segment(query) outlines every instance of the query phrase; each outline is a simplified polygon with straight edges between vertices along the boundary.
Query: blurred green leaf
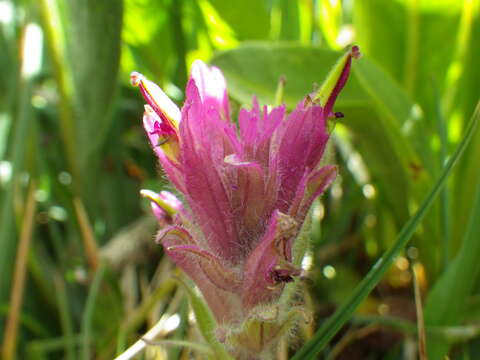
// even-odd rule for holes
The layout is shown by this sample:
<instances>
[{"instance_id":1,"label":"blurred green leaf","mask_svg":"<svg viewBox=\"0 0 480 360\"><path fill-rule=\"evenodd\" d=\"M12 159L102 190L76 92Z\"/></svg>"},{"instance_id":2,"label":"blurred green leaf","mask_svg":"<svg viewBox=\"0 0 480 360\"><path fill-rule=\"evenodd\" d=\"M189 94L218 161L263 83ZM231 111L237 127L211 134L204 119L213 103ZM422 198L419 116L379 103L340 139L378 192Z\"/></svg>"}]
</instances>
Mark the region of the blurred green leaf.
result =
<instances>
[{"instance_id":1,"label":"blurred green leaf","mask_svg":"<svg viewBox=\"0 0 480 360\"><path fill-rule=\"evenodd\" d=\"M480 184L475 189L471 189L471 196L475 199L473 211L469 215L469 224L459 251L457 255L444 273L435 284L428 296L424 313L426 326L446 326L455 325L467 315L464 311L466 308L468 299L471 293L480 272L480 263L477 256L480 252L480 243L479 239L480 229L480 223L478 220L480 217ZM429 358L436 359L442 359L447 353L449 348L449 344L430 335L427 348L429 354ZM474 115L475 122L480 116L480 102Z\"/></svg>"},{"instance_id":2,"label":"blurred green leaf","mask_svg":"<svg viewBox=\"0 0 480 360\"><path fill-rule=\"evenodd\" d=\"M24 79L20 83L17 94L17 113L14 114L14 125L8 160L8 163L11 167L10 178L5 186L5 190L1 199L0 226L0 275L0 302L6 302L9 296L8 292L11 282L11 278L13 271L17 240L16 236L17 232L14 214L14 198L15 192L19 190L18 185L19 176L24 167L26 149L29 144L24 140L28 137L33 119L30 101L32 86L30 79Z\"/></svg>"},{"instance_id":3,"label":"blurred green leaf","mask_svg":"<svg viewBox=\"0 0 480 360\"><path fill-rule=\"evenodd\" d=\"M406 19L405 8L397 1L367 0L363 1L354 1L354 7L353 18L356 35L356 40L360 46L362 52L370 58L375 60L395 78L399 82L403 81L404 71L403 65L405 58L401 55L405 53L405 29Z\"/></svg>"},{"instance_id":4,"label":"blurred green leaf","mask_svg":"<svg viewBox=\"0 0 480 360\"><path fill-rule=\"evenodd\" d=\"M311 46L304 46L290 43L248 42L235 49L218 53L211 62L222 70L228 81L228 88L232 96L243 103L250 103L253 95L257 96L260 103L269 104L274 104L274 96L280 76L285 76L286 82L284 100L288 107L292 108L308 94L312 92L314 83L321 84L331 67L342 53ZM349 105L361 105L369 101L369 97L363 92L359 82L352 78L339 97L338 107Z\"/></svg>"},{"instance_id":5,"label":"blurred green leaf","mask_svg":"<svg viewBox=\"0 0 480 360\"><path fill-rule=\"evenodd\" d=\"M12 26L7 27L7 24L0 24L0 52L3 56L0 56L0 72L2 81L0 81L0 112L4 111L11 105L10 102L14 92L12 90L16 87L15 74L17 74L18 68L17 64L14 60L14 54L16 50L16 42L12 41ZM6 122L2 118L1 122ZM0 158L2 158L1 153L0 151ZM4 125L0 125L1 128Z\"/></svg>"},{"instance_id":6,"label":"blurred green leaf","mask_svg":"<svg viewBox=\"0 0 480 360\"><path fill-rule=\"evenodd\" d=\"M337 42L338 37L342 20L342 3L328 0L319 0L319 6L320 8L318 12L319 16L319 23L324 37L330 48L335 49L339 49Z\"/></svg>"},{"instance_id":7,"label":"blurred green leaf","mask_svg":"<svg viewBox=\"0 0 480 360\"><path fill-rule=\"evenodd\" d=\"M263 39L268 37L270 26L270 17L268 9L265 2L254 0L248 0L236 1L233 7L232 2L221 0L209 0L209 1L222 17L232 28L236 33L239 40L244 40Z\"/></svg>"},{"instance_id":8,"label":"blurred green leaf","mask_svg":"<svg viewBox=\"0 0 480 360\"><path fill-rule=\"evenodd\" d=\"M480 168L478 165L478 155L480 152L480 130L475 135L455 175L454 183L452 187L452 208L450 213L453 215L460 214L460 216L452 216L452 242L454 246L453 250L455 251L459 248L467 227L468 217L463 214L470 214L473 208L474 199L471 193L480 183ZM478 83L478 79L480 79L480 68L477 61L480 57L480 43L478 40L480 36L480 16L478 16L478 10L480 7L480 1L473 1L477 14L472 25L472 32L467 43L467 50L465 55L464 70L458 84L458 92L455 97L453 103L452 117L448 122L459 127L458 132L463 132L465 119L467 119L474 110L479 98Z\"/></svg>"},{"instance_id":9,"label":"blurred green leaf","mask_svg":"<svg viewBox=\"0 0 480 360\"><path fill-rule=\"evenodd\" d=\"M67 25L64 35L68 38L67 47L70 57L71 70L74 86L73 103L75 107L75 116L76 132L82 167L87 166L90 157L104 141L112 119L112 106L116 89L120 55L120 39L122 20L122 1L114 0L103 1L89 0L74 0L67 3L64 21Z\"/></svg>"},{"instance_id":10,"label":"blurred green leaf","mask_svg":"<svg viewBox=\"0 0 480 360\"><path fill-rule=\"evenodd\" d=\"M281 0L279 3L281 14L281 24L279 38L281 40L287 40L291 41L300 39L300 27L299 20L300 22L299 11L299 1L293 0Z\"/></svg>"},{"instance_id":11,"label":"blurred green leaf","mask_svg":"<svg viewBox=\"0 0 480 360\"><path fill-rule=\"evenodd\" d=\"M451 48L443 45L447 43L451 45L455 43L460 10L463 3L455 0L433 1L423 1L401 0L396 1L366 0L355 2L353 16L357 40L362 49L368 56L376 61L400 83L402 83L411 95L418 94L422 100L423 106L430 97L431 88L429 79L434 76L443 82L445 78L447 69L454 53ZM434 104L430 102L432 111Z\"/></svg>"}]
</instances>

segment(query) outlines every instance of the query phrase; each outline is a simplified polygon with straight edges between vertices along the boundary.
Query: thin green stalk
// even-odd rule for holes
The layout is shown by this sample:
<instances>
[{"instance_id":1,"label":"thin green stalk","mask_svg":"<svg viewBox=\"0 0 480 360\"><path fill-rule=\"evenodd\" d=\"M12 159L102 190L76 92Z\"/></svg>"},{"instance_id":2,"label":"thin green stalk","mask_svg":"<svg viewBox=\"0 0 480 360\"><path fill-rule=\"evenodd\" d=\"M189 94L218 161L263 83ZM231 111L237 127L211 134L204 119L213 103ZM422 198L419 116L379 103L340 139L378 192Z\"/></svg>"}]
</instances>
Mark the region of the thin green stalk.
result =
<instances>
[{"instance_id":1,"label":"thin green stalk","mask_svg":"<svg viewBox=\"0 0 480 360\"><path fill-rule=\"evenodd\" d=\"M181 359L181 356L183 349L181 348L191 346L189 341L184 341L181 339L185 339L187 335L188 321L188 315L189 309L187 297L183 297L180 304L178 313L180 317L180 323L174 334L172 336L171 340L160 340L160 342L167 346L170 343L175 346L169 351L169 359L174 360ZM202 345L203 349L203 352L212 352L208 346ZM202 351L199 347L197 350ZM195 345L191 347L195 349ZM193 344L196 345L201 345L199 344Z\"/></svg>"},{"instance_id":2,"label":"thin green stalk","mask_svg":"<svg viewBox=\"0 0 480 360\"><path fill-rule=\"evenodd\" d=\"M436 339L452 343L467 342L479 336L480 334L480 325L474 325L446 326L437 326L425 327L425 331L427 335L435 336ZM416 336L418 332L416 325L412 322L399 317L374 315L372 316L356 316L352 318L352 324L377 324L389 328L394 329L407 335Z\"/></svg>"},{"instance_id":3,"label":"thin green stalk","mask_svg":"<svg viewBox=\"0 0 480 360\"><path fill-rule=\"evenodd\" d=\"M98 295L99 295L100 286L106 270L106 266L104 263L100 263L100 264L96 271L92 282L90 287L84 312L82 322L82 329L81 354L80 358L86 360L92 359L91 348L91 342L93 338L92 330L92 326L93 316Z\"/></svg>"},{"instance_id":4,"label":"thin green stalk","mask_svg":"<svg viewBox=\"0 0 480 360\"><path fill-rule=\"evenodd\" d=\"M0 219L0 275L0 302L6 302L8 295L11 277L11 273L16 246L14 213L13 212L13 200L19 173L23 167L26 144L24 140L28 132L30 122L32 121L30 100L31 98L31 80L23 78L19 80L18 95L18 113L14 115L13 128L13 135L11 144L12 148L10 153L11 177L7 185L2 199Z\"/></svg>"},{"instance_id":5,"label":"thin green stalk","mask_svg":"<svg viewBox=\"0 0 480 360\"><path fill-rule=\"evenodd\" d=\"M448 193L448 188L446 185L442 190L440 196L440 206L442 230L442 258L443 268L447 267L449 260L450 234L449 198ZM446 126L446 122L441 107L441 102L436 83L432 81L435 105L437 125L437 129L440 139L439 168L442 169L447 160L448 154L448 142Z\"/></svg>"},{"instance_id":6,"label":"thin green stalk","mask_svg":"<svg viewBox=\"0 0 480 360\"><path fill-rule=\"evenodd\" d=\"M419 28L420 30L419 21L419 0L409 0L407 3L408 10L407 15L406 36L407 34L406 43L406 49L405 72L404 79L405 77L405 88L412 98L414 97L416 80L417 80L418 59L419 47Z\"/></svg>"},{"instance_id":7,"label":"thin green stalk","mask_svg":"<svg viewBox=\"0 0 480 360\"><path fill-rule=\"evenodd\" d=\"M427 326L433 326L456 325L463 319L468 318L469 314L467 309L468 299L475 287L477 277L480 272L480 264L478 260L478 255L480 251L479 232L480 234L480 224L478 220L480 217L480 183L470 190L470 196L474 199L472 210L468 213L458 214L466 217L468 220L459 251L451 262L446 270L433 286L428 295L425 305L425 322ZM429 337L429 341L428 354L431 359L440 359L447 355L450 348L450 343L439 341L434 337ZM476 118L480 117L480 102L478 101L474 116Z\"/></svg>"},{"instance_id":8,"label":"thin green stalk","mask_svg":"<svg viewBox=\"0 0 480 360\"><path fill-rule=\"evenodd\" d=\"M415 214L403 227L394 244L374 265L354 291L352 295L330 318L325 321L321 327L315 334L295 355L291 360L310 359L315 358L316 354L322 350L339 330L351 317L356 309L380 281L395 259L409 241L429 209L445 184L453 168L468 144L473 134L477 124L480 111L476 111L470 122L463 139L446 165L432 189Z\"/></svg>"},{"instance_id":9,"label":"thin green stalk","mask_svg":"<svg viewBox=\"0 0 480 360\"><path fill-rule=\"evenodd\" d=\"M275 94L275 98L274 102L275 106L280 106L284 101L284 94L286 82L286 78L283 76L282 75L279 79L277 88Z\"/></svg>"},{"instance_id":10,"label":"thin green stalk","mask_svg":"<svg viewBox=\"0 0 480 360\"><path fill-rule=\"evenodd\" d=\"M137 330L153 307L157 304L159 300L172 292L176 285L176 281L169 279L160 286L156 288L152 294L146 298L144 300L126 321L123 328L127 335L133 331Z\"/></svg>"},{"instance_id":11,"label":"thin green stalk","mask_svg":"<svg viewBox=\"0 0 480 360\"><path fill-rule=\"evenodd\" d=\"M60 32L62 28L60 17L58 11L56 0L40 0L39 5L43 29L46 37L46 43L51 59L60 97L59 106L60 132L65 149L67 159L74 183L74 187L78 192L80 179L79 165L76 150L74 115L73 105L71 99L73 92L73 86L66 62L66 53L62 36Z\"/></svg>"},{"instance_id":12,"label":"thin green stalk","mask_svg":"<svg viewBox=\"0 0 480 360\"><path fill-rule=\"evenodd\" d=\"M186 47L182 22L182 12L183 0L176 0L172 2L171 12L172 30L173 40L176 47L177 57L177 64L176 75L177 85L182 85L186 83L187 79L187 70L185 61L186 57Z\"/></svg>"}]
</instances>

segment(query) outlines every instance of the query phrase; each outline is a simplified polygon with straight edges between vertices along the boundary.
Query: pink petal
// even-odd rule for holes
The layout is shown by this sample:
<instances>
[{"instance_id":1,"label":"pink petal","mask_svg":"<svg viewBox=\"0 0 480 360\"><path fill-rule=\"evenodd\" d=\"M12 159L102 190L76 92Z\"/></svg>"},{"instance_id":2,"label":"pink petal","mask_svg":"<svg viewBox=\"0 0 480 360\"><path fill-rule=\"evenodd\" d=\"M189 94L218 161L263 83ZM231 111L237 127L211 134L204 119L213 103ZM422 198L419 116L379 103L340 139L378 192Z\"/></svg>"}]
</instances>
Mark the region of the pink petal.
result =
<instances>
[{"instance_id":1,"label":"pink petal","mask_svg":"<svg viewBox=\"0 0 480 360\"><path fill-rule=\"evenodd\" d=\"M194 81L190 81L187 87L187 101L182 111L182 121L180 125L182 167L185 181L185 195L199 224L209 243L210 249L224 259L235 261L241 253L241 245L239 241L235 225L235 221L229 197L228 181L226 177L224 159L226 155L234 151L235 146L230 140L231 125L221 120L218 111L214 109L206 109L201 100Z\"/></svg>"},{"instance_id":2,"label":"pink petal","mask_svg":"<svg viewBox=\"0 0 480 360\"><path fill-rule=\"evenodd\" d=\"M157 114L153 112L149 111L145 111L143 118L143 123L145 131L149 139L150 144L152 148L157 156L163 168L169 179L179 190L183 192L184 188L184 183L180 165L169 158L162 149L162 147L158 146L159 140L159 135L154 132L154 124L160 120Z\"/></svg>"},{"instance_id":3,"label":"pink petal","mask_svg":"<svg viewBox=\"0 0 480 360\"><path fill-rule=\"evenodd\" d=\"M249 255L245 264L244 271L244 282L242 294L243 298L242 302L245 309L250 309L259 304L267 303L278 297L282 290L285 282L293 281L292 276L299 275L299 271L290 263L291 257L291 248L287 245L297 236L299 224L293 218L278 211L275 211L270 220L264 235L258 244Z\"/></svg>"},{"instance_id":4,"label":"pink petal","mask_svg":"<svg viewBox=\"0 0 480 360\"><path fill-rule=\"evenodd\" d=\"M161 119L169 124L169 126L178 127L181 117L181 112L174 102L154 83L148 80L142 75L136 72L134 72L130 75L132 84L135 86L139 86L141 92L145 100L149 105Z\"/></svg>"},{"instance_id":5,"label":"pink petal","mask_svg":"<svg viewBox=\"0 0 480 360\"><path fill-rule=\"evenodd\" d=\"M224 266L221 262L222 261L209 252L201 249L197 246L193 245L175 245L167 248L169 255L172 256L172 252L189 254L194 256L200 265L200 266L210 281L218 287L226 291L235 292L239 287L242 282L238 273Z\"/></svg>"},{"instance_id":6,"label":"pink petal","mask_svg":"<svg viewBox=\"0 0 480 360\"><path fill-rule=\"evenodd\" d=\"M326 129L326 119L323 115L323 111L321 107L312 105L306 107L301 103L297 107L279 127L275 133L274 146L272 149L277 157L278 161L278 170L280 178L280 191L277 206L282 212L287 212L289 205L295 196L298 185L306 170L312 170L318 166L324 152L329 135Z\"/></svg>"},{"instance_id":7,"label":"pink petal","mask_svg":"<svg viewBox=\"0 0 480 360\"><path fill-rule=\"evenodd\" d=\"M241 307L236 297L232 295L230 291L225 291L222 287L218 287L207 274L215 276L214 271L219 270L216 266L222 266L218 262L210 268L208 266L209 259L217 258L205 251L199 248L188 231L178 226L172 226L160 232L157 237L157 242L162 244L166 252L172 259L195 283L201 291L210 308L214 314L219 324L228 323L241 316ZM215 281L223 280L219 274L216 274ZM223 283L224 287L230 285ZM239 281L235 279L235 283Z\"/></svg>"},{"instance_id":8,"label":"pink petal","mask_svg":"<svg viewBox=\"0 0 480 360\"><path fill-rule=\"evenodd\" d=\"M265 221L273 209L268 209L269 204L273 205L272 202L267 201L268 194L266 192L264 171L259 164L252 162L246 162L242 161L236 155L232 154L225 158L225 162L228 166L229 171L229 182L232 189L230 199L233 209L235 209L235 219L239 233L239 239L241 242L241 247L244 253L251 249L251 243L256 240L265 227Z\"/></svg>"},{"instance_id":9,"label":"pink petal","mask_svg":"<svg viewBox=\"0 0 480 360\"><path fill-rule=\"evenodd\" d=\"M241 140L246 158L250 160L254 159L267 168L268 165L270 142L273 133L284 119L285 113L285 106L276 107L269 111L265 105L262 113L257 100L254 96L253 102L253 106L251 110L241 109L239 115L239 123Z\"/></svg>"},{"instance_id":10,"label":"pink petal","mask_svg":"<svg viewBox=\"0 0 480 360\"><path fill-rule=\"evenodd\" d=\"M302 223L311 206L314 200L323 193L330 184L335 180L337 173L337 168L333 165L327 165L312 173L305 174L297 189L297 193L288 212L288 214Z\"/></svg>"},{"instance_id":11,"label":"pink petal","mask_svg":"<svg viewBox=\"0 0 480 360\"><path fill-rule=\"evenodd\" d=\"M200 60L196 60L192 65L191 72L191 79L194 80L199 92L202 102L207 108L214 107L222 114L222 119L229 121L229 107L227 90L226 86L226 82L220 70L215 67L209 67Z\"/></svg>"}]
</instances>

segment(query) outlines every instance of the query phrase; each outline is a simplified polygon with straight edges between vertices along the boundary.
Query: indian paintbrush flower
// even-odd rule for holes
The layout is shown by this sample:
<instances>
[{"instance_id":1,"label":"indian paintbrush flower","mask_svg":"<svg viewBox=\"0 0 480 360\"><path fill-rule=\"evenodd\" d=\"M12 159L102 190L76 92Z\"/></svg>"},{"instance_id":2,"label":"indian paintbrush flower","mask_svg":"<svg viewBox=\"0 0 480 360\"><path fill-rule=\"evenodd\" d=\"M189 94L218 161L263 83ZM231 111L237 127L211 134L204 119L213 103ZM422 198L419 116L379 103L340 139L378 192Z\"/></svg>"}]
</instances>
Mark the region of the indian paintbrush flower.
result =
<instances>
[{"instance_id":1,"label":"indian paintbrush flower","mask_svg":"<svg viewBox=\"0 0 480 360\"><path fill-rule=\"evenodd\" d=\"M288 115L284 105L271 108L261 107L254 97L252 110L240 109L237 126L231 119L225 80L221 72L215 67L210 68L201 61L194 61L186 90L186 100L181 111L157 85L136 72L131 75L132 84L139 87L146 102L143 124L151 145L171 183L182 193L188 205L184 207L173 194L166 192L158 194L143 190L142 194L151 200L153 212L163 227L157 235L157 240L176 264L195 282L216 319L218 337L235 357L241 359L256 359L268 354L269 349L288 328L302 311L279 301L285 286L301 274L301 269L293 264L293 248L312 203L336 177L337 171L335 165L323 165L322 159L329 137L327 125L330 118L344 116L332 111L335 100L348 78L352 57L359 57L358 47L354 46L341 58L319 90L309 95Z\"/></svg>"}]
</instances>

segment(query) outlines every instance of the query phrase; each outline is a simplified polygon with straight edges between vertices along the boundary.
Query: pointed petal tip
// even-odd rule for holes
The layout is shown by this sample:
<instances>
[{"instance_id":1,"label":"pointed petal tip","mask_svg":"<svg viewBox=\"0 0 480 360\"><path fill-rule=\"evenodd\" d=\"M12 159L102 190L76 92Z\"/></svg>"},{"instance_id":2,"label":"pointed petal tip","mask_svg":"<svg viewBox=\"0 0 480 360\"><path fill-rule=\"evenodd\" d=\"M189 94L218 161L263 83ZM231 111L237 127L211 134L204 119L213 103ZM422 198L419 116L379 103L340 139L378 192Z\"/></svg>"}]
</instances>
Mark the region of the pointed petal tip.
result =
<instances>
[{"instance_id":1,"label":"pointed petal tip","mask_svg":"<svg viewBox=\"0 0 480 360\"><path fill-rule=\"evenodd\" d=\"M145 78L141 73L134 71L130 74L130 81L131 85L135 87L139 86L141 81L145 79Z\"/></svg>"},{"instance_id":2,"label":"pointed petal tip","mask_svg":"<svg viewBox=\"0 0 480 360\"><path fill-rule=\"evenodd\" d=\"M208 68L207 64L203 61L199 59L195 59L192 64L191 66L192 70L194 68Z\"/></svg>"},{"instance_id":3,"label":"pointed petal tip","mask_svg":"<svg viewBox=\"0 0 480 360\"><path fill-rule=\"evenodd\" d=\"M353 45L351 48L350 52L351 56L355 59L359 59L362 55L360 51L360 49L358 45Z\"/></svg>"}]
</instances>

